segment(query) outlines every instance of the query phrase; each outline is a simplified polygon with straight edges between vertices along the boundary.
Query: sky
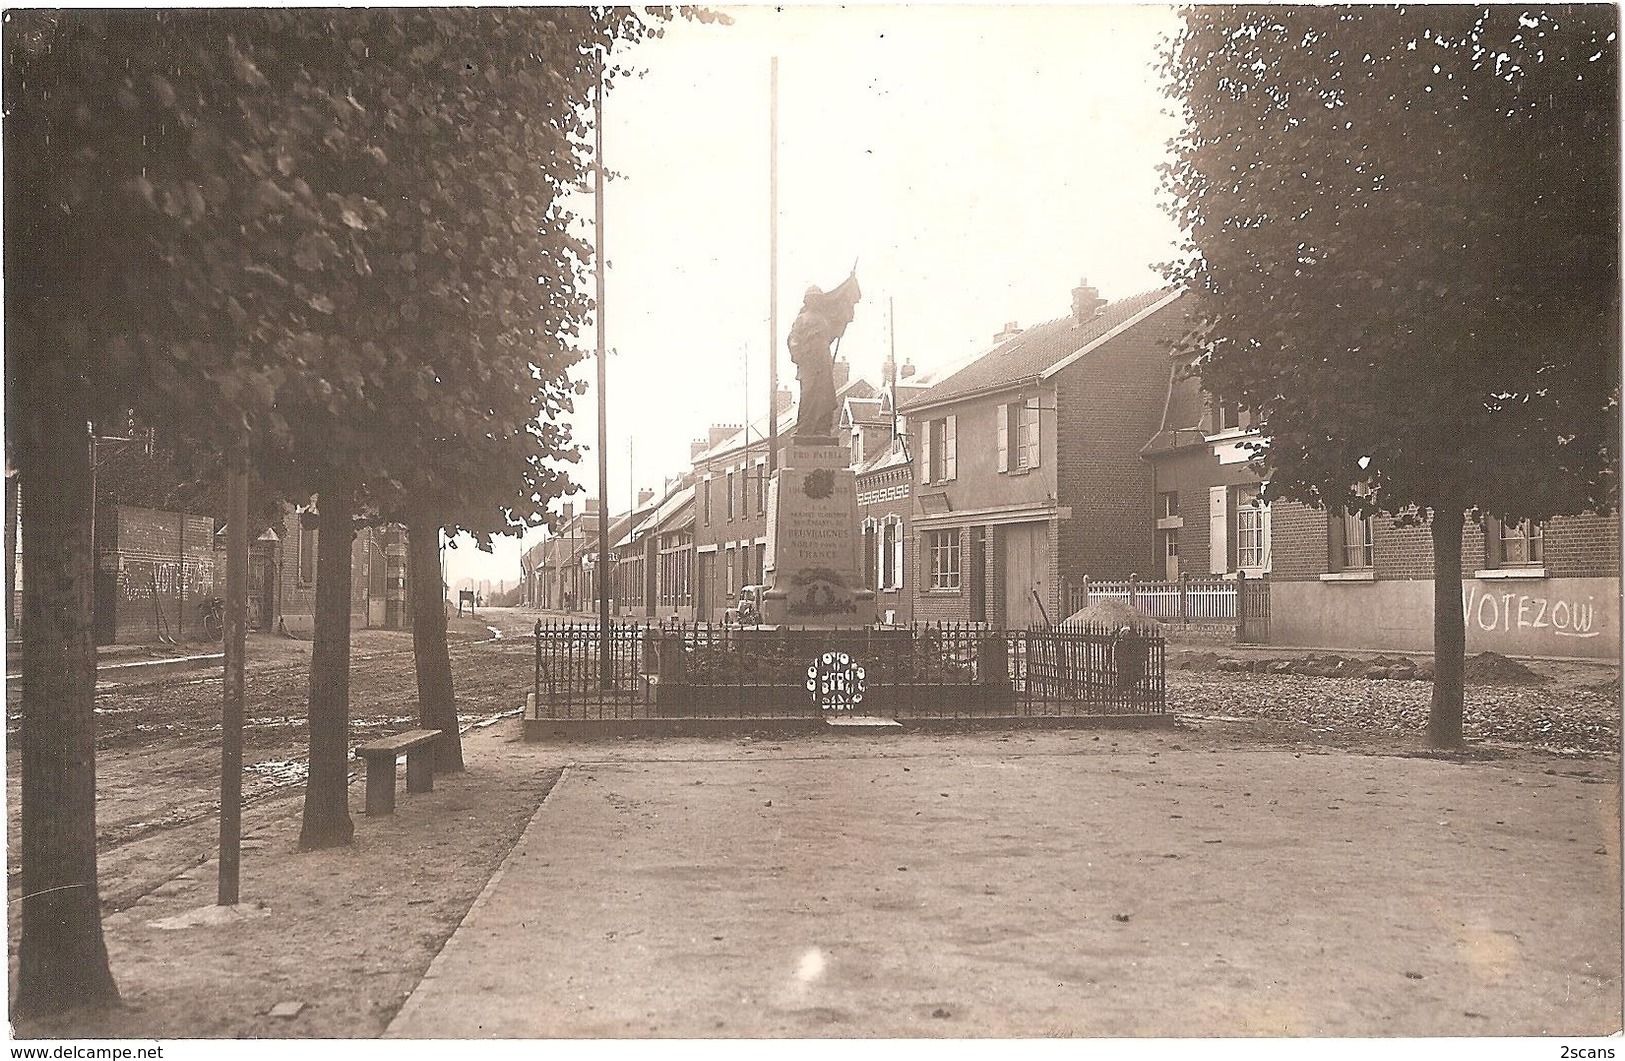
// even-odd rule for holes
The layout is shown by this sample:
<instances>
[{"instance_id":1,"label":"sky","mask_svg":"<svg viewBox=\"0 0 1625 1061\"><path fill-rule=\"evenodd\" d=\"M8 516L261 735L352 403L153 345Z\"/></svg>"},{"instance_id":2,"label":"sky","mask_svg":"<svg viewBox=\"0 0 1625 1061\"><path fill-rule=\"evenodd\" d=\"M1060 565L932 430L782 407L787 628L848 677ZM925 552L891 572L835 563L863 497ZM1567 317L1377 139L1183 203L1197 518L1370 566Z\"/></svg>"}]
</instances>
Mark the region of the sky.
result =
<instances>
[{"instance_id":1,"label":"sky","mask_svg":"<svg viewBox=\"0 0 1625 1061\"><path fill-rule=\"evenodd\" d=\"M638 488L656 489L688 466L689 443L715 424L743 424L767 411L769 350L777 347L780 385L796 388L783 338L809 284L831 288L856 264L864 297L839 349L855 373L878 383L894 328L896 357L925 373L984 351L1006 321L1027 326L1069 313L1071 290L1085 278L1112 300L1160 285L1157 265L1175 256L1178 232L1161 208L1157 168L1177 127L1156 75L1162 38L1178 29L1173 8L1108 4L1097 6L995 6L723 7L733 25L678 24L625 53L644 76L618 83L605 102L604 154L613 177L605 190L608 484L611 511L623 511ZM516 581L521 542L507 537L488 555L467 545L447 552L447 577ZM778 58L778 338L770 337L770 62ZM590 386L572 418L576 439L596 446L595 362L589 358L574 370ZM570 475L597 496L597 453L591 448Z\"/></svg>"}]
</instances>

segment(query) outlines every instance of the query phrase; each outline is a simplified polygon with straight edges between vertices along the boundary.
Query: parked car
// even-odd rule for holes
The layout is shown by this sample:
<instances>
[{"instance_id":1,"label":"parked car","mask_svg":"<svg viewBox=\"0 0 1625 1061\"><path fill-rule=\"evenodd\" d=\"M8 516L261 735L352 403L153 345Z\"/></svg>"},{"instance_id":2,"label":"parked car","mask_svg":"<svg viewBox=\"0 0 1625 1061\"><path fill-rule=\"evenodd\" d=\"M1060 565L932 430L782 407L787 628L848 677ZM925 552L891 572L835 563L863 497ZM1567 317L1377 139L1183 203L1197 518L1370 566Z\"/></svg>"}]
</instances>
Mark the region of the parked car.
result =
<instances>
[{"instance_id":1,"label":"parked car","mask_svg":"<svg viewBox=\"0 0 1625 1061\"><path fill-rule=\"evenodd\" d=\"M761 585L750 585L741 587L736 605L724 611L724 625L739 626L759 625L762 620L761 602L766 587Z\"/></svg>"}]
</instances>

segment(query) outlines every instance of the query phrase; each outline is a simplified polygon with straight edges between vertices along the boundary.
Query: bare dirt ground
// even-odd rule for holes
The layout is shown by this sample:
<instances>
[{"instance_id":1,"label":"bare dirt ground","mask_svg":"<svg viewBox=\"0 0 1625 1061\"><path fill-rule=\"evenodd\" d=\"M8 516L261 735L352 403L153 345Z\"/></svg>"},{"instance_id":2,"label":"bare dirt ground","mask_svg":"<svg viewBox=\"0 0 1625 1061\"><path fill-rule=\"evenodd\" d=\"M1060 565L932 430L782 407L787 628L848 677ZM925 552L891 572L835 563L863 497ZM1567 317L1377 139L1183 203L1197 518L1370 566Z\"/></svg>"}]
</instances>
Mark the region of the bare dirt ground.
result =
<instances>
[{"instance_id":1,"label":"bare dirt ground","mask_svg":"<svg viewBox=\"0 0 1625 1061\"><path fill-rule=\"evenodd\" d=\"M297 853L308 645L267 637L251 648L242 911L262 914L224 925L165 930L154 924L206 906L215 898L220 684L217 678L177 676L155 684L103 690L98 760L101 884L109 949L125 1005L102 1014L70 1014L13 1028L18 1037L341 1037L380 1035L513 844L566 762L592 747L521 745L515 714L530 683L529 613L494 609L454 626L453 663L465 733L466 774L437 778L435 793L401 798L396 816L372 820L359 813L360 785L352 787L357 842L340 852ZM1542 682L1474 687L1469 694L1469 750L1447 754L1428 751L1421 741L1429 684L1170 669L1169 704L1184 720L1177 732L1106 738L1105 748L1128 756L1197 748L1252 749L1266 775L1272 760L1332 751L1370 759L1365 773L1380 777L1388 756L1447 758L1466 770L1492 770L1510 786L1582 785L1612 812L1612 828L1574 840L1618 881L1619 729L1618 668L1536 663ZM416 712L409 635L358 631L350 713L356 741L401 727ZM1441 846L1434 856L1451 879L1478 879L1482 853L1476 842ZM1380 815L1341 815L1355 850L1382 851L1388 840ZM1511 900L1546 901L1538 881L1501 878ZM8 852L15 852L16 762L8 758ZM1200 903L1248 881L1204 879ZM1538 823L1498 844L1512 850L1539 835ZM278 1002L306 1003L294 1018L268 1015ZM963 752L1000 740L996 735L965 735ZM15 962L15 918L9 937ZM487 623L506 635L492 640Z\"/></svg>"}]
</instances>

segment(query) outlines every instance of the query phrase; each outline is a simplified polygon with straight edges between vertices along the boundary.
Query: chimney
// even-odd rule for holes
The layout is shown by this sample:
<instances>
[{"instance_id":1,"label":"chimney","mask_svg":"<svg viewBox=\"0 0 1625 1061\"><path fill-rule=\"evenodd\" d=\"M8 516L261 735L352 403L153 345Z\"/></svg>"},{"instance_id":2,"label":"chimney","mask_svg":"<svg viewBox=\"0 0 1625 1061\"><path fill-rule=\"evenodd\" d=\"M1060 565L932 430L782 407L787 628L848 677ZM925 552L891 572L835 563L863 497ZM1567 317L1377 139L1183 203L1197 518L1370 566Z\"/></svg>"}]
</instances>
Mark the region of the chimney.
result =
<instances>
[{"instance_id":1,"label":"chimney","mask_svg":"<svg viewBox=\"0 0 1625 1061\"><path fill-rule=\"evenodd\" d=\"M707 448L714 448L726 439L739 432L741 425L720 424L712 426L709 431Z\"/></svg>"},{"instance_id":2,"label":"chimney","mask_svg":"<svg viewBox=\"0 0 1625 1061\"><path fill-rule=\"evenodd\" d=\"M900 374L899 378L904 379L912 378L917 371L910 361L905 360L900 370Z\"/></svg>"},{"instance_id":3,"label":"chimney","mask_svg":"<svg viewBox=\"0 0 1625 1061\"><path fill-rule=\"evenodd\" d=\"M1080 285L1072 290L1072 314L1076 323L1081 324L1086 323L1097 316L1107 302L1099 296L1098 290L1088 284L1086 279L1080 279Z\"/></svg>"},{"instance_id":4,"label":"chimney","mask_svg":"<svg viewBox=\"0 0 1625 1061\"><path fill-rule=\"evenodd\" d=\"M596 515L599 508L599 503L597 498L588 498L583 501L583 516Z\"/></svg>"},{"instance_id":5,"label":"chimney","mask_svg":"<svg viewBox=\"0 0 1625 1061\"><path fill-rule=\"evenodd\" d=\"M574 515L574 503L570 501L564 501L562 504L562 516L565 521L572 519Z\"/></svg>"},{"instance_id":6,"label":"chimney","mask_svg":"<svg viewBox=\"0 0 1625 1061\"><path fill-rule=\"evenodd\" d=\"M834 386L837 392L849 382L851 373L851 367L849 362L843 359L836 359L831 364Z\"/></svg>"},{"instance_id":7,"label":"chimney","mask_svg":"<svg viewBox=\"0 0 1625 1061\"><path fill-rule=\"evenodd\" d=\"M708 448L706 440L702 439L693 439L690 445L690 460L695 459Z\"/></svg>"},{"instance_id":8,"label":"chimney","mask_svg":"<svg viewBox=\"0 0 1625 1061\"><path fill-rule=\"evenodd\" d=\"M788 410L792 404L793 400L793 396L791 390L787 387L781 386L777 392L777 412L782 414Z\"/></svg>"},{"instance_id":9,"label":"chimney","mask_svg":"<svg viewBox=\"0 0 1625 1061\"><path fill-rule=\"evenodd\" d=\"M994 343L1001 343L1021 333L1023 329L1018 326L1017 322L1013 321L1008 321L1003 327L994 337Z\"/></svg>"},{"instance_id":10,"label":"chimney","mask_svg":"<svg viewBox=\"0 0 1625 1061\"><path fill-rule=\"evenodd\" d=\"M655 493L654 489L646 488L638 490L637 497L637 506L641 508L649 503L653 500Z\"/></svg>"}]
</instances>

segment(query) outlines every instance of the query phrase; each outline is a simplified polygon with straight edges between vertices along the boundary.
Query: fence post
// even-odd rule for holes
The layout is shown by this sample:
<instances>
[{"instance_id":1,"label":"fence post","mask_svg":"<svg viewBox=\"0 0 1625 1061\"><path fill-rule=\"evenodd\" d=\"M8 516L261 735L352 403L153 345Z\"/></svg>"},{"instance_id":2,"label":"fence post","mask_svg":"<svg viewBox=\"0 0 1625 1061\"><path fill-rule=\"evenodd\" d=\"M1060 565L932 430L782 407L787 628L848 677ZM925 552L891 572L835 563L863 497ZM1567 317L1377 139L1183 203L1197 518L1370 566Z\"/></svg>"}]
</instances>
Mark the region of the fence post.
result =
<instances>
[{"instance_id":1,"label":"fence post","mask_svg":"<svg viewBox=\"0 0 1625 1061\"><path fill-rule=\"evenodd\" d=\"M1136 607L1138 577L1136 573L1131 573L1128 582L1128 603L1131 608Z\"/></svg>"},{"instance_id":2,"label":"fence post","mask_svg":"<svg viewBox=\"0 0 1625 1061\"><path fill-rule=\"evenodd\" d=\"M1181 570L1177 586L1178 598L1179 616L1181 623L1187 623L1189 619L1188 597L1189 593L1189 577L1188 572Z\"/></svg>"},{"instance_id":3,"label":"fence post","mask_svg":"<svg viewBox=\"0 0 1625 1061\"><path fill-rule=\"evenodd\" d=\"M1247 598L1246 589L1246 579L1245 571L1238 569L1236 584L1236 598L1237 620L1236 637L1237 643L1245 643L1246 602Z\"/></svg>"}]
</instances>

